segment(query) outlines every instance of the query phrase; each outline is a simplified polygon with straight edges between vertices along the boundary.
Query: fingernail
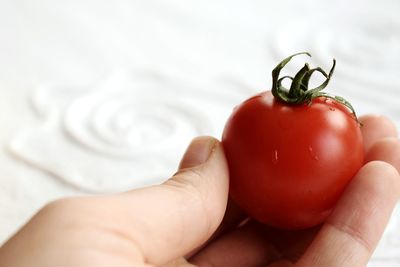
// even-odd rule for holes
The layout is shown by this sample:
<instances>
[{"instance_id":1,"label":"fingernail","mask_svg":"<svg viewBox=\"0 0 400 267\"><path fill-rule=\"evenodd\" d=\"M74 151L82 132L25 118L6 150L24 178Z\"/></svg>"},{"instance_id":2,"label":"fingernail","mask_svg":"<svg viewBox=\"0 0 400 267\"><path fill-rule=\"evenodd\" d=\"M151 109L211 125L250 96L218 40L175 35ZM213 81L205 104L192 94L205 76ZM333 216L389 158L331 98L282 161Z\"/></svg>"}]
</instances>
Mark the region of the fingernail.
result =
<instances>
[{"instance_id":1,"label":"fingernail","mask_svg":"<svg viewBox=\"0 0 400 267\"><path fill-rule=\"evenodd\" d=\"M198 137L193 139L186 151L179 165L179 169L189 168L197 166L205 163L212 153L213 149L215 145L216 141L213 137L202 136L204 137Z\"/></svg>"}]
</instances>

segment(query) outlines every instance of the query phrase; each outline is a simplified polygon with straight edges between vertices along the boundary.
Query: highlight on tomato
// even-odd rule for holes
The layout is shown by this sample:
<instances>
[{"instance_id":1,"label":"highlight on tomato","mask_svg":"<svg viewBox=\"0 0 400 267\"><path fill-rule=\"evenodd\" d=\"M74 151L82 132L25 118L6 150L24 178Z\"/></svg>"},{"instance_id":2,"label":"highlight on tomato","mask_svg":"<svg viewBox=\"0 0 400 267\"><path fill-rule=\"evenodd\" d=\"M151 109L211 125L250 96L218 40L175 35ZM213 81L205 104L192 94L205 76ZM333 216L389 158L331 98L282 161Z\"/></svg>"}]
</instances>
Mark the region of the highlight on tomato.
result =
<instances>
[{"instance_id":1,"label":"highlight on tomato","mask_svg":"<svg viewBox=\"0 0 400 267\"><path fill-rule=\"evenodd\" d=\"M347 185L363 164L364 154L360 124L352 105L342 97L332 95L323 91L330 81L336 65L335 59L329 73L318 67L313 69L306 63L293 77L287 76L280 77L280 72L293 57L301 54L312 55L305 52L292 55L280 62L272 71L273 84L271 90L260 93L246 100L235 108L227 122L222 137L222 142L227 158L230 174L230 197L254 219L271 226L286 229L302 229L312 227L323 222L331 212L335 204ZM326 80L318 87L309 89L309 80L314 73L321 73ZM286 79L291 81L291 88L285 88L282 82Z\"/></svg>"}]
</instances>

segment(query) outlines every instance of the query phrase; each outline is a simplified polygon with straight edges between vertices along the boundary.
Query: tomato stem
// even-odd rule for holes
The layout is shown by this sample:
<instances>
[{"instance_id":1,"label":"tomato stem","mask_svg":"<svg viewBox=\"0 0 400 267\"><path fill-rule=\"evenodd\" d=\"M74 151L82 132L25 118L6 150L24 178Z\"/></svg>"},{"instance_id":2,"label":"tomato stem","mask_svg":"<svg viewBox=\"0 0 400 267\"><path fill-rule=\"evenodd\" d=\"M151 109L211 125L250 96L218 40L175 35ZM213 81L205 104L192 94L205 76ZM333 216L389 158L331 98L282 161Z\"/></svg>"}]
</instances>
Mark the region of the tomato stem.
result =
<instances>
[{"instance_id":1,"label":"tomato stem","mask_svg":"<svg viewBox=\"0 0 400 267\"><path fill-rule=\"evenodd\" d=\"M280 72L293 57L304 54L311 57L311 54L307 52L301 52L291 55L283 60L273 69L272 74L273 81L272 88L272 94L279 100L289 104L298 104L296 105L306 104L310 105L313 99L320 97L326 97L338 102L350 109L356 120L361 125L357 117L355 110L351 104L342 97L328 94L322 91L328 84L334 72L337 60L333 59L333 64L328 74L320 67L314 68L310 68L309 64L307 63L298 71L294 77L288 76L284 76L280 78ZM325 77L325 81L317 87L309 90L309 80L314 72L319 72ZM290 89L285 88L281 83L286 79L291 79L291 84Z\"/></svg>"}]
</instances>

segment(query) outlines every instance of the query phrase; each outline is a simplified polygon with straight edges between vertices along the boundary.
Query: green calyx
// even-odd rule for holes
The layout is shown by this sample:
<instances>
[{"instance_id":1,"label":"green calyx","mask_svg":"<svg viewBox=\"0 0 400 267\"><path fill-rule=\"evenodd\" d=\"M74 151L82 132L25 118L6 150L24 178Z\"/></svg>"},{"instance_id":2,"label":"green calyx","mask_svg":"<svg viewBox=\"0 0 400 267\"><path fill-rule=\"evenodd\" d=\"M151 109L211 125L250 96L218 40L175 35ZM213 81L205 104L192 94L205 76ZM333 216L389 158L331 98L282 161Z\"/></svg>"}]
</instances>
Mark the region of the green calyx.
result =
<instances>
[{"instance_id":1,"label":"green calyx","mask_svg":"<svg viewBox=\"0 0 400 267\"><path fill-rule=\"evenodd\" d=\"M273 83L272 88L272 93L274 97L286 103L296 105L307 104L311 104L313 99L320 97L330 98L342 104L351 110L354 115L356 120L358 121L355 110L349 102L340 96L331 95L322 91L328 84L334 71L336 64L336 60L333 58L333 64L328 74L320 67L314 68L310 68L309 64L307 63L300 69L294 77L288 76L279 77L281 71L284 67L293 57L304 54L311 57L311 54L307 52L300 52L302 53L297 53L288 57L282 61L273 69L272 74ZM325 78L325 80L322 84L315 88L309 89L309 81L313 73L320 72ZM281 83L286 79L291 79L291 85L289 89L285 88Z\"/></svg>"}]
</instances>

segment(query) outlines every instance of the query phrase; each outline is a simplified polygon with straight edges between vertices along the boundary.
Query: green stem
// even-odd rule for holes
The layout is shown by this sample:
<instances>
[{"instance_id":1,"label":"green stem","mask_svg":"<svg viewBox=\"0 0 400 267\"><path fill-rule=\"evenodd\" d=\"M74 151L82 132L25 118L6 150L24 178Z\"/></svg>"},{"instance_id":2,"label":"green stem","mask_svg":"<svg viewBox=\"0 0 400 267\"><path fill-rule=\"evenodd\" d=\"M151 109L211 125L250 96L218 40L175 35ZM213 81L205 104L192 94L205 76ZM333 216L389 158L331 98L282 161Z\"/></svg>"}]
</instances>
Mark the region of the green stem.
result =
<instances>
[{"instance_id":1,"label":"green stem","mask_svg":"<svg viewBox=\"0 0 400 267\"><path fill-rule=\"evenodd\" d=\"M350 102L339 96L334 96L324 92L321 92L328 84L333 74L336 64L336 60L333 58L333 64L328 75L323 69L319 67L311 69L307 63L300 69L294 77L286 76L279 78L281 71L285 66L293 57L304 54L311 57L310 53L306 52L300 52L302 53L297 53L286 58L282 61L273 69L272 74L273 82L271 91L274 97L286 103L299 105L304 104L311 104L313 99L320 97L324 97L332 99L347 107L353 114L357 122L361 124L358 119L355 111ZM308 88L310 79L314 72L319 72L325 77L325 81L317 87L312 89ZM283 79L291 79L291 84L290 89L285 88L282 84Z\"/></svg>"},{"instance_id":2,"label":"green stem","mask_svg":"<svg viewBox=\"0 0 400 267\"><path fill-rule=\"evenodd\" d=\"M303 91L307 91L306 90L305 88L302 88L303 83L302 82L304 78L310 70L310 68L308 64L306 63L302 69L300 69L293 79L291 86L289 90L288 94L290 98L299 98Z\"/></svg>"}]
</instances>

